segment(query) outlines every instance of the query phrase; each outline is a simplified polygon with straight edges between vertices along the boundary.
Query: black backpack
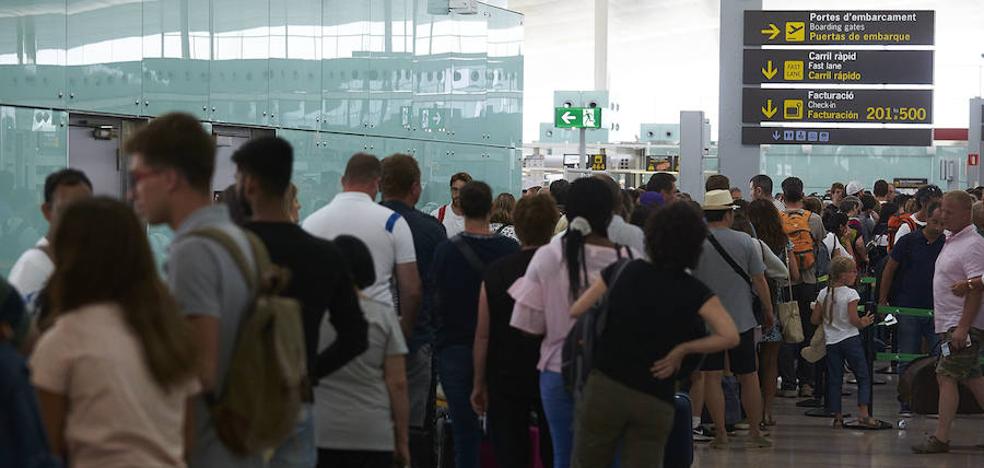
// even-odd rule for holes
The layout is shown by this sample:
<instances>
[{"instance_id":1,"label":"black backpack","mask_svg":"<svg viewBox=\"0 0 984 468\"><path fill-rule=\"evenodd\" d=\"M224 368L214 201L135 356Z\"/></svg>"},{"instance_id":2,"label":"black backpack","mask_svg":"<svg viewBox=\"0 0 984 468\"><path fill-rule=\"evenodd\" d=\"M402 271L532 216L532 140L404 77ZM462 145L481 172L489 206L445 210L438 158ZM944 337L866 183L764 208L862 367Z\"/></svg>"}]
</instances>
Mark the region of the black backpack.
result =
<instances>
[{"instance_id":1,"label":"black backpack","mask_svg":"<svg viewBox=\"0 0 984 468\"><path fill-rule=\"evenodd\" d=\"M561 371L566 390L577 397L581 392L590 372L593 368L593 361L600 337L605 328L608 312L610 294L625 268L632 260L631 249L627 249L629 253L628 258L623 258L621 252L622 246L616 245L616 251L619 257L614 264L616 266L607 290L602 299L579 317L566 336L562 350L562 367Z\"/></svg>"}]
</instances>

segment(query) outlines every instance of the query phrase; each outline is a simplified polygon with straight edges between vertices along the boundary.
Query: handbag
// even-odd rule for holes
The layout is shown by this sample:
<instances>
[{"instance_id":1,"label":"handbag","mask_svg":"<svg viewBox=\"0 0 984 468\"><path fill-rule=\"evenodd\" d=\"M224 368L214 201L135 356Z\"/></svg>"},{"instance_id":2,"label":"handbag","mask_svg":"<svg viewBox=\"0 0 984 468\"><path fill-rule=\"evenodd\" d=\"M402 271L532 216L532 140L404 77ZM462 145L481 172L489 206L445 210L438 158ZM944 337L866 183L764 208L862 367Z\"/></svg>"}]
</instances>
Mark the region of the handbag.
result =
<instances>
[{"instance_id":1,"label":"handbag","mask_svg":"<svg viewBox=\"0 0 984 468\"><path fill-rule=\"evenodd\" d=\"M805 338L799 309L798 302L793 299L791 278L787 274L787 282L790 301L777 303L777 307L781 333L785 343L796 344L803 342ZM787 269L789 266L789 255L787 250L786 257Z\"/></svg>"},{"instance_id":2,"label":"handbag","mask_svg":"<svg viewBox=\"0 0 984 468\"><path fill-rule=\"evenodd\" d=\"M752 298L752 311L757 324L761 327L765 322L761 299L754 291L754 287L751 279L748 275L723 248L713 235L708 234L708 240L724 260L728 263L735 273L742 277L749 286Z\"/></svg>"}]
</instances>

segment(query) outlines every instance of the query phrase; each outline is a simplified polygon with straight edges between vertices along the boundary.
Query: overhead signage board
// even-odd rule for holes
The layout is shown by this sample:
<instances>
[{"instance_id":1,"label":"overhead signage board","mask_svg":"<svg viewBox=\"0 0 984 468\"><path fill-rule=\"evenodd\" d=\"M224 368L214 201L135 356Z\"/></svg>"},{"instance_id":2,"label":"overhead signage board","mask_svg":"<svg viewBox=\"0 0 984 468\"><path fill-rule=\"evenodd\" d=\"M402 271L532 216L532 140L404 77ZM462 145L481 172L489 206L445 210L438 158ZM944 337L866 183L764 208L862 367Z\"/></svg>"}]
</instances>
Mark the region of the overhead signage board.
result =
<instances>
[{"instance_id":1,"label":"overhead signage board","mask_svg":"<svg viewBox=\"0 0 984 468\"><path fill-rule=\"evenodd\" d=\"M663 156L647 155L645 158L646 165L645 170L648 172L663 172L678 171L679 160L679 156Z\"/></svg>"},{"instance_id":2,"label":"overhead signage board","mask_svg":"<svg viewBox=\"0 0 984 468\"><path fill-rule=\"evenodd\" d=\"M590 107L586 108L570 107L557 107L555 110L555 128L601 128L602 124L602 112L600 107Z\"/></svg>"},{"instance_id":3,"label":"overhead signage board","mask_svg":"<svg viewBox=\"0 0 984 468\"><path fill-rule=\"evenodd\" d=\"M808 89L773 89L745 88L743 92L742 120L746 123L771 122L817 122L840 123L932 123L932 90L898 90Z\"/></svg>"},{"instance_id":4,"label":"overhead signage board","mask_svg":"<svg viewBox=\"0 0 984 468\"><path fill-rule=\"evenodd\" d=\"M776 11L747 10L744 19L744 46L775 45L934 45L935 12L930 10L908 11L838 10Z\"/></svg>"},{"instance_id":5,"label":"overhead signage board","mask_svg":"<svg viewBox=\"0 0 984 468\"><path fill-rule=\"evenodd\" d=\"M591 156L591 169L594 171L603 171L607 170L607 156L604 154L595 154Z\"/></svg>"},{"instance_id":6,"label":"overhead signage board","mask_svg":"<svg viewBox=\"0 0 984 468\"><path fill-rule=\"evenodd\" d=\"M751 145L767 144L784 145L796 144L801 145L860 145L883 146L930 146L932 142L932 129L928 128L903 129L893 128L889 129L877 128L814 128L792 127L742 127L742 144Z\"/></svg>"},{"instance_id":7,"label":"overhead signage board","mask_svg":"<svg viewBox=\"0 0 984 468\"><path fill-rule=\"evenodd\" d=\"M928 178L894 178L893 183L894 188L917 189L923 186L928 185Z\"/></svg>"},{"instance_id":8,"label":"overhead signage board","mask_svg":"<svg viewBox=\"0 0 984 468\"><path fill-rule=\"evenodd\" d=\"M838 49L745 49L743 61L743 83L750 85L769 83L861 84L933 84L934 54L933 50L860 50Z\"/></svg>"}]
</instances>

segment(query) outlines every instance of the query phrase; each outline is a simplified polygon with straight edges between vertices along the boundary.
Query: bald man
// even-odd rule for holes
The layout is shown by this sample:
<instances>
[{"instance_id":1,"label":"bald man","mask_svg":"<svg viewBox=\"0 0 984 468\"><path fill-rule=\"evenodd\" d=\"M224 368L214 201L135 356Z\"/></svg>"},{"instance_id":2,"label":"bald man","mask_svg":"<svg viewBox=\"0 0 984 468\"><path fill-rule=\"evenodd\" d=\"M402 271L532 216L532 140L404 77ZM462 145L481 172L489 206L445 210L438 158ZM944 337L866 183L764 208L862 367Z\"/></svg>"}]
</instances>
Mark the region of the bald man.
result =
<instances>
[{"instance_id":1,"label":"bald man","mask_svg":"<svg viewBox=\"0 0 984 468\"><path fill-rule=\"evenodd\" d=\"M979 361L980 350L984 339L984 313L981 313L984 288L980 278L984 273L984 241L972 223L973 197L962 191L952 191L945 194L942 200L942 222L950 234L936 262L933 283L935 332L944 335L941 355L937 363L936 372L939 385L939 418L936 430L925 442L911 447L915 453L944 453L950 451L950 431L959 403L958 381L972 391L978 403L984 406L984 378Z\"/></svg>"}]
</instances>

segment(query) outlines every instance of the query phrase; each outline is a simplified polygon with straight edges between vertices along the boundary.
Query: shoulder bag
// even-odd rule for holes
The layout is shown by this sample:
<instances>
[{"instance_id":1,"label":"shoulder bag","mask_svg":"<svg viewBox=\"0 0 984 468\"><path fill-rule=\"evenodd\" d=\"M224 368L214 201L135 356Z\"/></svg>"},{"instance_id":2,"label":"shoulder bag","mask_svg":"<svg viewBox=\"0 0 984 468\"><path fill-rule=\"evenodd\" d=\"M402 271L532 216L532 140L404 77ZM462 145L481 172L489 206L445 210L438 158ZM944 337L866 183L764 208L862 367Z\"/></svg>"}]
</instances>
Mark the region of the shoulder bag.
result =
<instances>
[{"instance_id":1,"label":"shoulder bag","mask_svg":"<svg viewBox=\"0 0 984 468\"><path fill-rule=\"evenodd\" d=\"M787 284L789 295L789 301L778 302L777 307L779 323L784 342L794 344L803 342L805 338L800 315L798 303L793 296L791 278L787 274ZM787 270L790 266L790 256L787 248L786 255Z\"/></svg>"},{"instance_id":2,"label":"shoulder bag","mask_svg":"<svg viewBox=\"0 0 984 468\"><path fill-rule=\"evenodd\" d=\"M723 259L728 263L735 273L739 275L749 286L752 298L752 311L756 322L759 326L763 325L765 321L761 298L755 293L753 284L751 278L726 251L716 239L713 235L709 234L708 239L712 245Z\"/></svg>"}]
</instances>

